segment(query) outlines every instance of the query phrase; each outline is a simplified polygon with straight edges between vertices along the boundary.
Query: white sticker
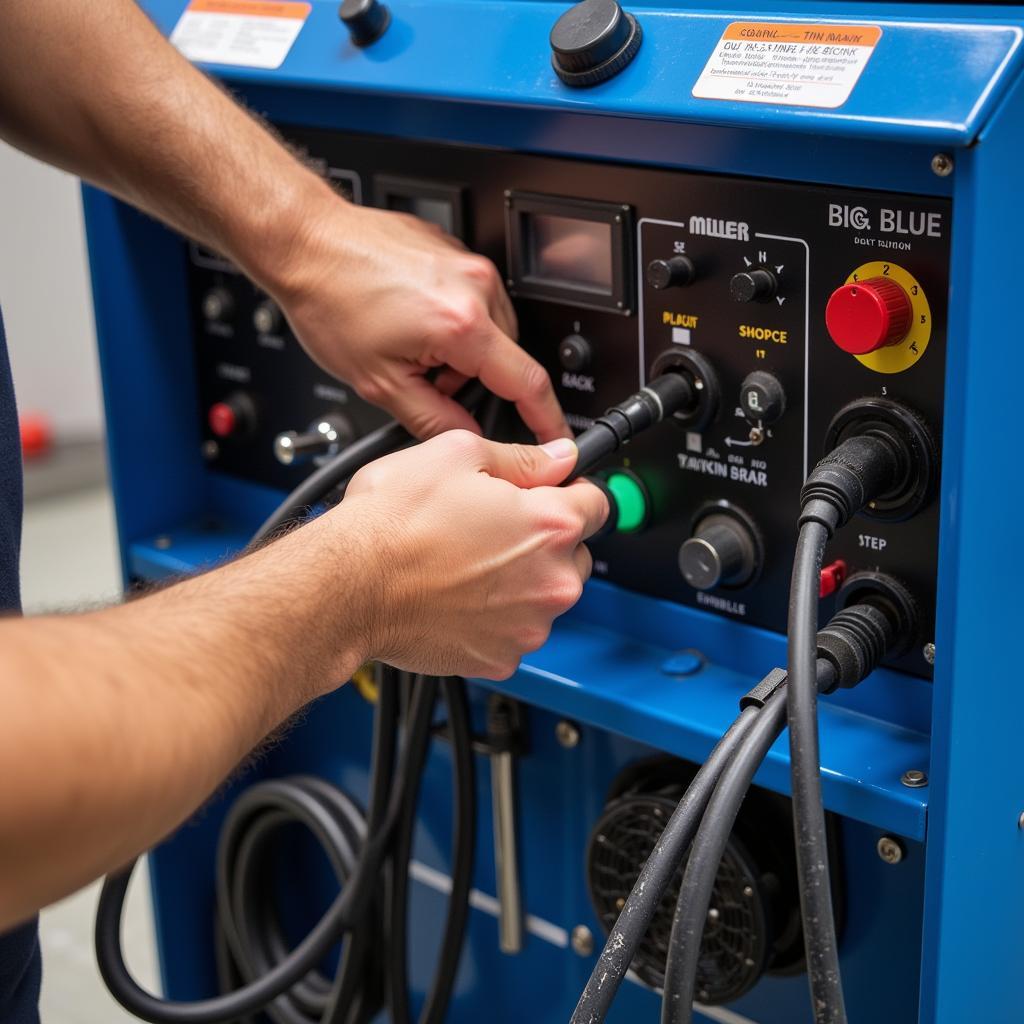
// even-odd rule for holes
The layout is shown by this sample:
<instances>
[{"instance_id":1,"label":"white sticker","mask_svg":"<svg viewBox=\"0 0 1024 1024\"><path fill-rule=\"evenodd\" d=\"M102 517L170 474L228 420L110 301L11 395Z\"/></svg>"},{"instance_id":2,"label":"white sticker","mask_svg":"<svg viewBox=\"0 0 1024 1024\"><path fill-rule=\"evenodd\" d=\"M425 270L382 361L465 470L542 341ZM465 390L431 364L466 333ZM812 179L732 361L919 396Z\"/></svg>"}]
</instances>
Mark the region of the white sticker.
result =
<instances>
[{"instance_id":1,"label":"white sticker","mask_svg":"<svg viewBox=\"0 0 1024 1024\"><path fill-rule=\"evenodd\" d=\"M882 35L881 27L873 26L814 24L733 22L727 27L692 90L694 97L745 102L836 108L846 102Z\"/></svg>"},{"instance_id":2,"label":"white sticker","mask_svg":"<svg viewBox=\"0 0 1024 1024\"><path fill-rule=\"evenodd\" d=\"M269 69L276 69L282 64L311 11L311 4L307 2L259 0L191 0L171 34L170 40L190 61Z\"/></svg>"}]
</instances>

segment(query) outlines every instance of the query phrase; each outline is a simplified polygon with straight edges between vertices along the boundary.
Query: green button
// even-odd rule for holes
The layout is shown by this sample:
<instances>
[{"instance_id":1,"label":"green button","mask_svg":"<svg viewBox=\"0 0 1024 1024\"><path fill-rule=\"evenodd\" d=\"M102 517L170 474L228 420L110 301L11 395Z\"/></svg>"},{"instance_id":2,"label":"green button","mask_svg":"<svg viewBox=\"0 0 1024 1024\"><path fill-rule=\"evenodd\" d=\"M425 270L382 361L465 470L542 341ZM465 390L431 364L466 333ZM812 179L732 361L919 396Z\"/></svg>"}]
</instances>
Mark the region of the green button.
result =
<instances>
[{"instance_id":1,"label":"green button","mask_svg":"<svg viewBox=\"0 0 1024 1024\"><path fill-rule=\"evenodd\" d=\"M648 509L646 492L638 480L628 474L620 472L611 472L606 479L607 486L617 502L618 514L616 530L620 532L635 532L643 526L647 518Z\"/></svg>"}]
</instances>

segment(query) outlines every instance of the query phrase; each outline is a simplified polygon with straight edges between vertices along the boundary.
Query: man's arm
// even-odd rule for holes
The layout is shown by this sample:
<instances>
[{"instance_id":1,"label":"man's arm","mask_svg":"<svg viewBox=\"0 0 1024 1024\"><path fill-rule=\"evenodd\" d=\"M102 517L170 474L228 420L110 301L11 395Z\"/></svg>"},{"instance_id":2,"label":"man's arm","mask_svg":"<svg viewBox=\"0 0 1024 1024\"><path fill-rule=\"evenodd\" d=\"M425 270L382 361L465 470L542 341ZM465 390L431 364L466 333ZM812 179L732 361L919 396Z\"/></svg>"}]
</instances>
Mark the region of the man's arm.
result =
<instances>
[{"instance_id":1,"label":"man's arm","mask_svg":"<svg viewBox=\"0 0 1024 1024\"><path fill-rule=\"evenodd\" d=\"M366 660L379 659L412 671L504 678L513 672L522 654L544 643L554 617L575 603L592 565L583 541L608 515L603 493L586 483L556 489L576 461L575 445L562 439L553 450L497 444L457 431L374 463L353 478L342 506L233 564L119 607L86 615L0 621L0 931L100 874L114 869L164 836L206 798L253 746L306 702L334 688Z\"/></svg>"},{"instance_id":2,"label":"man's arm","mask_svg":"<svg viewBox=\"0 0 1024 1024\"><path fill-rule=\"evenodd\" d=\"M466 377L479 377L494 393L512 401L541 440L569 434L546 373L515 344L516 318L494 266L436 229L409 216L352 206L296 159L267 130L175 51L131 0L82 3L77 0L5 0L0 6L0 135L22 149L98 184L231 258L278 301L311 356L423 437L454 427L477 429L468 414L448 397ZM426 369L445 365L436 387L424 378Z\"/></svg>"}]
</instances>

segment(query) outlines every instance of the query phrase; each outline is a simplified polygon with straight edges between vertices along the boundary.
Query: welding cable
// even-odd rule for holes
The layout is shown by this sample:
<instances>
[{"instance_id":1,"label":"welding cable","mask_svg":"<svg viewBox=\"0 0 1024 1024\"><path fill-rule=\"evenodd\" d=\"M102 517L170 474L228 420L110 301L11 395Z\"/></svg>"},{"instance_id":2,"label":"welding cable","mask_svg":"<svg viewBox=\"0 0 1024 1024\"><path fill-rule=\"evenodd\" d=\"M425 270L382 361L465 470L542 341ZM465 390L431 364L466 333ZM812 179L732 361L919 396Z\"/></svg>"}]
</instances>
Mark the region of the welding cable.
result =
<instances>
[{"instance_id":1,"label":"welding cable","mask_svg":"<svg viewBox=\"0 0 1024 1024\"><path fill-rule=\"evenodd\" d=\"M745 744L757 722L762 709L751 706L744 709L707 758L676 807L657 843L657 855L648 857L609 935L571 1018L571 1024L598 1024L605 1020L616 994L667 888L683 861L699 825L708 802L723 771L738 749Z\"/></svg>"},{"instance_id":2,"label":"welding cable","mask_svg":"<svg viewBox=\"0 0 1024 1024\"><path fill-rule=\"evenodd\" d=\"M468 915L476 837L476 803L475 758L466 688L464 680L448 677L441 684L447 710L453 762L452 770L454 815L452 838L452 884L438 962L419 1017L419 1024L443 1024L462 952ZM386 992L391 1024L409 1024L411 1018L407 961L409 871L418 798L418 792L411 790L401 822L396 830L395 845L389 860L388 882Z\"/></svg>"},{"instance_id":3,"label":"welding cable","mask_svg":"<svg viewBox=\"0 0 1024 1024\"><path fill-rule=\"evenodd\" d=\"M375 882L409 791L418 782L406 767L417 762L430 738L432 701L428 690L413 692L410 713L411 725L402 744L394 774L399 783L392 788L384 821L379 831L368 836L352 872L338 896L305 938L283 959L266 972L232 993L192 1002L164 1001L140 987L126 967L120 939L120 919L133 864L104 881L98 906L95 931L97 959L103 980L115 999L132 1014L153 1024L221 1024L263 1009L316 968L340 937L360 923L376 890ZM228 815L236 819L266 813L267 806L298 815L325 845L341 841L337 823L306 791L290 791L281 780L272 780L243 792ZM222 844L217 871L224 873L235 852ZM227 935L235 957L244 959L244 950L237 945L239 936L229 927ZM218 885L218 894L223 901L231 887L225 878ZM230 905L220 907L226 923L232 921Z\"/></svg>"}]
</instances>

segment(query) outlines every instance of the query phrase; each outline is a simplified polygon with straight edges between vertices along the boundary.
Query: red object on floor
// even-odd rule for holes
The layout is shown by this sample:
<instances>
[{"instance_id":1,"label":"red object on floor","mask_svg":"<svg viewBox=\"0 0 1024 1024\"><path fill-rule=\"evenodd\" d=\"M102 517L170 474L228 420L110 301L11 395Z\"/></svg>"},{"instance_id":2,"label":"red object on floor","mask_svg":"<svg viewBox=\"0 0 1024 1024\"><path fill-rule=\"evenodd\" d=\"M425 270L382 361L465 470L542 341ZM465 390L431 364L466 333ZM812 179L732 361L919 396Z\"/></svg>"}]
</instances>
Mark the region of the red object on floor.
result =
<instances>
[{"instance_id":1,"label":"red object on floor","mask_svg":"<svg viewBox=\"0 0 1024 1024\"><path fill-rule=\"evenodd\" d=\"M28 413L20 416L19 421L21 444L23 457L27 460L40 457L49 453L53 445L53 430L49 417L43 414Z\"/></svg>"},{"instance_id":2,"label":"red object on floor","mask_svg":"<svg viewBox=\"0 0 1024 1024\"><path fill-rule=\"evenodd\" d=\"M841 587L847 576L847 564L842 560L837 560L822 568L820 575L819 597L824 598L832 595Z\"/></svg>"}]
</instances>

